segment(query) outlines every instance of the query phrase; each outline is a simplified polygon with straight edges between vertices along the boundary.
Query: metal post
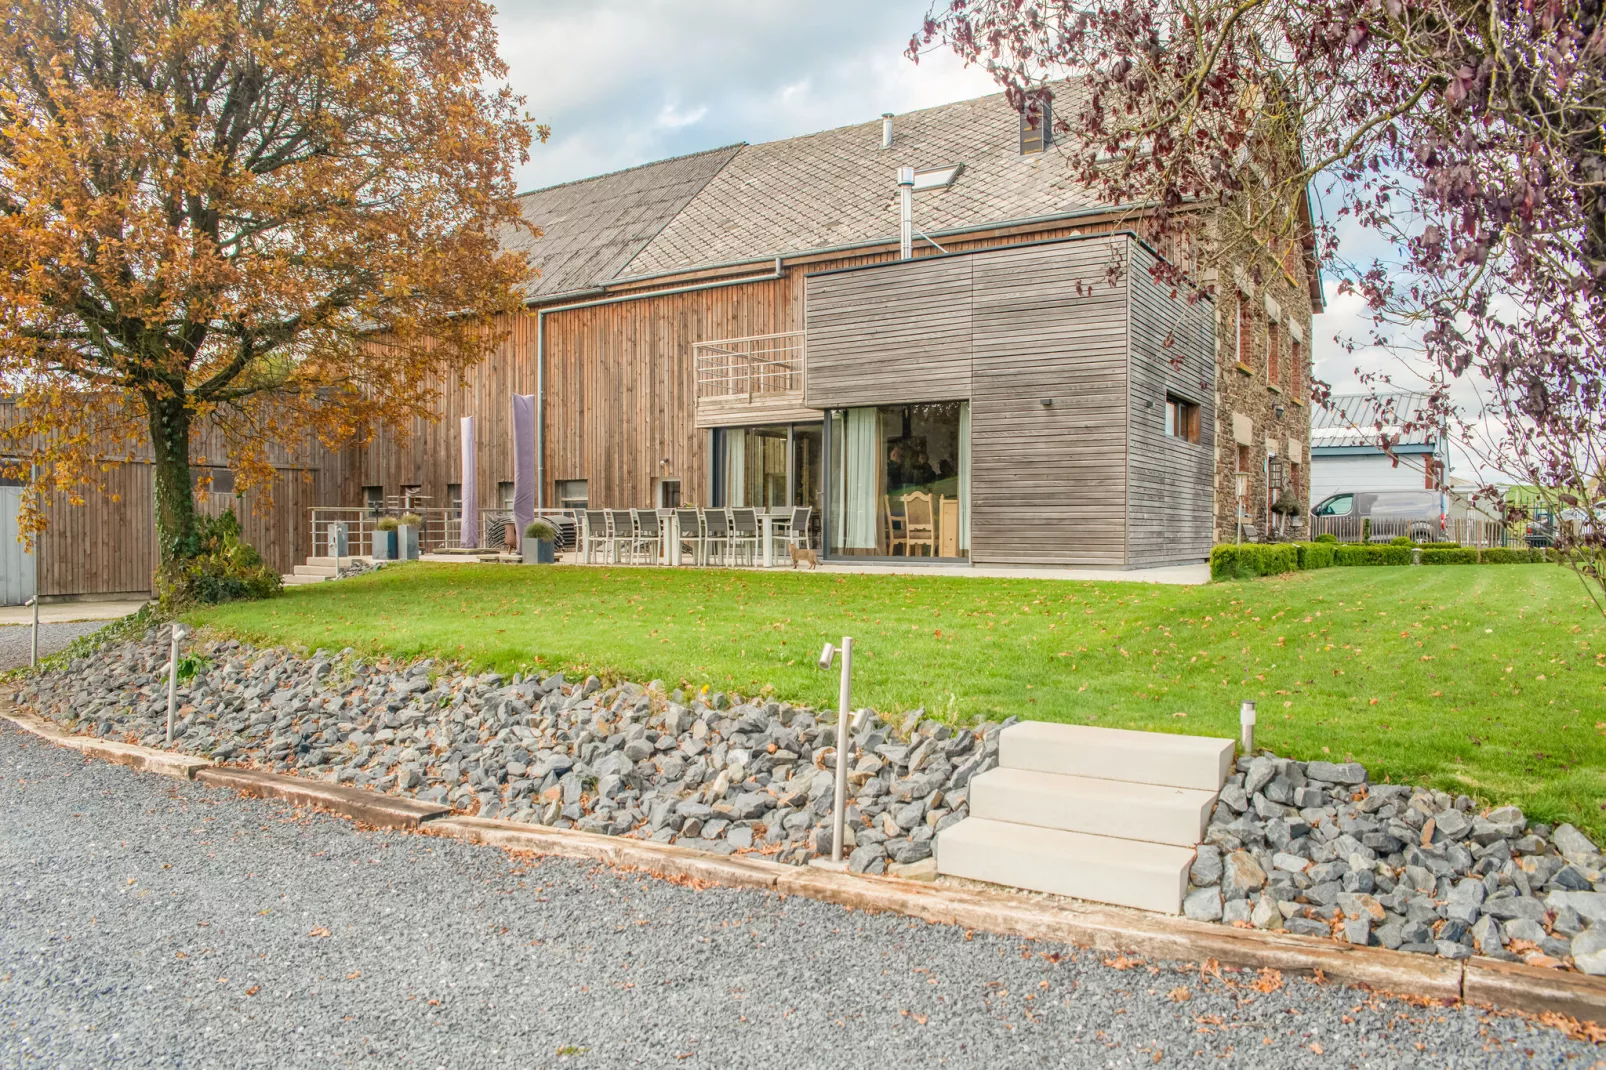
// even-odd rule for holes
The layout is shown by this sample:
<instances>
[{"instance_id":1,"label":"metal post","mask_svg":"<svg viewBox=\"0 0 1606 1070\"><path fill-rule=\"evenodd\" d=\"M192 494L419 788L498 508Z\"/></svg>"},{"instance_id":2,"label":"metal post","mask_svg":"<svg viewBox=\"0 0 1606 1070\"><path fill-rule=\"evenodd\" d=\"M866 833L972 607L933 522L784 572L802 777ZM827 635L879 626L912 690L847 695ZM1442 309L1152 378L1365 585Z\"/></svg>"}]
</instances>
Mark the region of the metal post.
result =
<instances>
[{"instance_id":1,"label":"metal post","mask_svg":"<svg viewBox=\"0 0 1606 1070\"><path fill-rule=\"evenodd\" d=\"M166 734L166 744L171 747L173 740L173 728L180 640L184 637L183 629L177 621L171 625L171 647L169 669Z\"/></svg>"},{"instance_id":2,"label":"metal post","mask_svg":"<svg viewBox=\"0 0 1606 1070\"><path fill-rule=\"evenodd\" d=\"M1241 740L1242 753L1246 756L1251 756L1254 752L1254 741L1256 714L1256 705L1254 701L1246 700L1241 703L1240 718Z\"/></svg>"},{"instance_id":3,"label":"metal post","mask_svg":"<svg viewBox=\"0 0 1606 1070\"><path fill-rule=\"evenodd\" d=\"M914 169L910 167L900 167L897 172L897 182L900 200L900 259L906 260L912 257L912 195L914 184Z\"/></svg>"},{"instance_id":4,"label":"metal post","mask_svg":"<svg viewBox=\"0 0 1606 1070\"><path fill-rule=\"evenodd\" d=\"M839 711L836 741L837 745L832 852L833 862L841 862L843 855L843 843L845 835L845 812L848 747L847 739L851 686L851 660L852 638L844 635L840 649L841 665L839 689Z\"/></svg>"},{"instance_id":5,"label":"metal post","mask_svg":"<svg viewBox=\"0 0 1606 1070\"><path fill-rule=\"evenodd\" d=\"M30 667L36 667L38 662L39 628L39 562L42 545L42 533L36 533L33 540L32 566L35 591L30 601L32 608L32 628L30 654ZM30 483L37 488L38 476L38 466L34 463L30 468Z\"/></svg>"}]
</instances>

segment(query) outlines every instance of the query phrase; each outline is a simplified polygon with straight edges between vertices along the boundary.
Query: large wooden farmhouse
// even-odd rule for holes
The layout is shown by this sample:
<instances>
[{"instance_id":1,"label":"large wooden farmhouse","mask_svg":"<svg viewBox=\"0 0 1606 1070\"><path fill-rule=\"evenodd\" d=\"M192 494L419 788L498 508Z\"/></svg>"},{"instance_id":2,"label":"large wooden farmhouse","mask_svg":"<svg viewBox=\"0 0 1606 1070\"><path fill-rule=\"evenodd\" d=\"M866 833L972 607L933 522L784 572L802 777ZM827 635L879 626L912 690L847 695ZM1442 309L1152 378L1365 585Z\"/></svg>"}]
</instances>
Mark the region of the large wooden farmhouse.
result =
<instances>
[{"instance_id":1,"label":"large wooden farmhouse","mask_svg":"<svg viewBox=\"0 0 1606 1070\"><path fill-rule=\"evenodd\" d=\"M1267 281L1198 279L1215 293L1196 301L1153 282L1148 268L1156 257L1121 213L1081 190L1039 125L1023 123L1000 94L776 142L734 145L531 192L521 198L540 238L516 237L540 271L523 312L504 323L500 348L408 438L295 462L316 472L310 487L273 507L294 515L246 525L283 569L314 551L308 509L409 500L449 509L462 493L460 417L475 416L478 505L497 507L513 493L512 395L535 395L536 491L540 508L809 504L826 555L871 560L901 556L891 519L907 494L930 496L935 520L932 558L988 564L1137 567L1204 560L1213 541L1232 538L1240 517L1261 524L1276 494L1306 495L1308 339L1321 292L1309 259L1291 256Z\"/></svg>"}]
</instances>

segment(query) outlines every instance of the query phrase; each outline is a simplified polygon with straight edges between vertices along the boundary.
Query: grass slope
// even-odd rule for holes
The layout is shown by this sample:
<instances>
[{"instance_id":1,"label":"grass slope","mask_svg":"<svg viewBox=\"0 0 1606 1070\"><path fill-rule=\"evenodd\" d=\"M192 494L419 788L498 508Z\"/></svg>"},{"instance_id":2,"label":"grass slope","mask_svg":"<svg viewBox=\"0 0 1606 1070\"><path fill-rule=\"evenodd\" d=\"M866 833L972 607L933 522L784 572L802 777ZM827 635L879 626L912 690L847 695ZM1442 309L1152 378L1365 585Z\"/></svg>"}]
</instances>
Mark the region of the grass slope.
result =
<instances>
[{"instance_id":1,"label":"grass slope","mask_svg":"<svg viewBox=\"0 0 1606 1070\"><path fill-rule=\"evenodd\" d=\"M779 696L823 706L835 703L835 678L813 665L820 645L845 633L855 637L855 700L893 713L919 705L949 717L1028 718L1235 737L1239 699L1259 702L1258 743L1284 756L1363 761L1376 778L1425 783L1523 807L1537 819L1571 821L1606 832L1606 628L1571 572L1545 565L1338 569L1191 588L1121 583L617 568L406 565L344 582L295 589L276 600L216 607L191 618L253 640L408 656L441 655L506 672L534 666Z\"/></svg>"}]
</instances>

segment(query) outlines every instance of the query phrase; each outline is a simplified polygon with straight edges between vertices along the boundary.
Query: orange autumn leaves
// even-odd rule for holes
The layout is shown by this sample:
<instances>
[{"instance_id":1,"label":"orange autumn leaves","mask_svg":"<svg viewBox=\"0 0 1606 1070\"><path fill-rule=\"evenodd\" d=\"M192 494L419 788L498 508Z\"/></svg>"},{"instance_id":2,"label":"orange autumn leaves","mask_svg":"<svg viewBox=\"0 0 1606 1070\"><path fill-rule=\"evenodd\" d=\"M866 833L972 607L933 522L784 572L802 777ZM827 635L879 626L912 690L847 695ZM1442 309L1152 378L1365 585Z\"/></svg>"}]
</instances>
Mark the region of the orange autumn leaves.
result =
<instances>
[{"instance_id":1,"label":"orange autumn leaves","mask_svg":"<svg viewBox=\"0 0 1606 1070\"><path fill-rule=\"evenodd\" d=\"M29 462L43 464L51 488L76 498L117 461L162 455L150 446L174 426L184 441L203 427L220 437L240 489L267 482L274 461L317 440L337 448L430 412L442 385L458 378L498 341L491 317L518 308L529 265L501 248L500 233L521 226L513 172L542 128L528 125L497 54L491 7L479 0L406 0L393 4L272 0L247 6L191 0L156 6L121 0L64 4L17 0L0 29L0 377L16 400L0 430L0 451L17 460L6 474L27 478ZM39 530L36 487L23 523Z\"/></svg>"}]
</instances>

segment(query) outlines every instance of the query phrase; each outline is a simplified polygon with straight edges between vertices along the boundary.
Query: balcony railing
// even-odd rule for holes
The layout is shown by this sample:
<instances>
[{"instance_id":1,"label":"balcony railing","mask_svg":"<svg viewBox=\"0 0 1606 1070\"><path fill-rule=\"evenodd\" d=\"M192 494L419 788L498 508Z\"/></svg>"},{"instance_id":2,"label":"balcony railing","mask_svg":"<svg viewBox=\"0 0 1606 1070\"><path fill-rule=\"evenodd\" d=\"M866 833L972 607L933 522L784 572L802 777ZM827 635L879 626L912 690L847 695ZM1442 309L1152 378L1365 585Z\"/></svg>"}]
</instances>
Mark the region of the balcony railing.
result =
<instances>
[{"instance_id":1,"label":"balcony railing","mask_svg":"<svg viewBox=\"0 0 1606 1070\"><path fill-rule=\"evenodd\" d=\"M698 424L703 427L758 422L767 419L795 419L803 415L804 375L804 332L781 333L693 343Z\"/></svg>"}]
</instances>

